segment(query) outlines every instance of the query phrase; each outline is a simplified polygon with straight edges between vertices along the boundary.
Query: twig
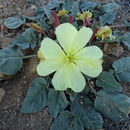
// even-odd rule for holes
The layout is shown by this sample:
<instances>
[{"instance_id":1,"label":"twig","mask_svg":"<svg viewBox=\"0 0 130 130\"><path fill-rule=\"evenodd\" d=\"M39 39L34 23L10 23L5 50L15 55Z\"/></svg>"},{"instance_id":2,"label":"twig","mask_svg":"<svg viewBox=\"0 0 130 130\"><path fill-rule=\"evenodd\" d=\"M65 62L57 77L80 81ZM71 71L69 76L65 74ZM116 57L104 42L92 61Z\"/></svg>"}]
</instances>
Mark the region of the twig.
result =
<instances>
[{"instance_id":1,"label":"twig","mask_svg":"<svg viewBox=\"0 0 130 130\"><path fill-rule=\"evenodd\" d=\"M15 58L26 59L38 56L36 55L28 55L26 56L18 56L6 57L0 57L0 59L2 59L9 58L7 59L11 58L9 59L13 58L11 59Z\"/></svg>"},{"instance_id":2,"label":"twig","mask_svg":"<svg viewBox=\"0 0 130 130\"><path fill-rule=\"evenodd\" d=\"M38 56L36 55L27 55L29 56L24 56L20 58L26 59Z\"/></svg>"},{"instance_id":3,"label":"twig","mask_svg":"<svg viewBox=\"0 0 130 130\"><path fill-rule=\"evenodd\" d=\"M93 44L104 43L111 43L116 42L115 38L114 40L111 40L107 41L109 40L102 41L98 41L92 42Z\"/></svg>"},{"instance_id":4,"label":"twig","mask_svg":"<svg viewBox=\"0 0 130 130\"><path fill-rule=\"evenodd\" d=\"M96 95L96 93L95 89L94 89L92 84L91 83L89 79L88 78L88 82L89 86L94 94Z\"/></svg>"},{"instance_id":5,"label":"twig","mask_svg":"<svg viewBox=\"0 0 130 130\"><path fill-rule=\"evenodd\" d=\"M117 25L113 26L109 26L112 28L127 28L129 26L127 25Z\"/></svg>"}]
</instances>

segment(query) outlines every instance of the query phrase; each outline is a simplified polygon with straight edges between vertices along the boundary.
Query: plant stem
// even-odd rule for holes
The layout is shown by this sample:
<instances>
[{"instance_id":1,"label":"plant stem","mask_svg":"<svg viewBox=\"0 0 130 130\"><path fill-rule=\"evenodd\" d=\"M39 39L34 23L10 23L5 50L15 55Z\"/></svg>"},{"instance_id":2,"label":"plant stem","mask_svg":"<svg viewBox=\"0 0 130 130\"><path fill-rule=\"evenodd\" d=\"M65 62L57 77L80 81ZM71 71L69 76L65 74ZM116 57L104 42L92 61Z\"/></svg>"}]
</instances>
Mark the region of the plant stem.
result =
<instances>
[{"instance_id":1,"label":"plant stem","mask_svg":"<svg viewBox=\"0 0 130 130\"><path fill-rule=\"evenodd\" d=\"M37 57L37 55L28 55L26 56L18 56L6 57L0 57L0 59L3 58L1 59L5 58L3 59L8 58L9 59L10 58L14 59L12 58L16 58L20 59L18 58L22 59L26 59L34 57Z\"/></svg>"},{"instance_id":2,"label":"plant stem","mask_svg":"<svg viewBox=\"0 0 130 130\"><path fill-rule=\"evenodd\" d=\"M92 84L91 83L89 79L88 81L89 87L90 87L92 91L96 96L96 93L95 89L94 89Z\"/></svg>"},{"instance_id":3,"label":"plant stem","mask_svg":"<svg viewBox=\"0 0 130 130\"><path fill-rule=\"evenodd\" d=\"M117 25L113 26L109 26L112 28L124 28L129 26L127 25Z\"/></svg>"},{"instance_id":4,"label":"plant stem","mask_svg":"<svg viewBox=\"0 0 130 130\"><path fill-rule=\"evenodd\" d=\"M94 44L105 43L109 43L116 42L116 40L111 40L107 41L108 40L104 41L99 41L91 42Z\"/></svg>"},{"instance_id":5,"label":"plant stem","mask_svg":"<svg viewBox=\"0 0 130 130\"><path fill-rule=\"evenodd\" d=\"M38 55L28 55L26 56L21 57L24 59L33 58L31 57L36 57Z\"/></svg>"}]
</instances>

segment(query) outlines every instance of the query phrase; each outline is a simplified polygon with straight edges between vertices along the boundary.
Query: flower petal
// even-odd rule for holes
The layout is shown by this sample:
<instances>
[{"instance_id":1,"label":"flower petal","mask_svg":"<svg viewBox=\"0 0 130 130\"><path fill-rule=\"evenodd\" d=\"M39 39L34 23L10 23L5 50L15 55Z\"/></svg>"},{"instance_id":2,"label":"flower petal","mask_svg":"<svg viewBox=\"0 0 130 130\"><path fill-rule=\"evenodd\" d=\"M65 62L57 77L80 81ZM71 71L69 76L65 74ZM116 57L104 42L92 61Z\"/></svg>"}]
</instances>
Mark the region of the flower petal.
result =
<instances>
[{"instance_id":1,"label":"flower petal","mask_svg":"<svg viewBox=\"0 0 130 130\"><path fill-rule=\"evenodd\" d=\"M102 71L102 60L100 59L93 59L89 58L85 60L76 60L76 64L80 69L80 71L86 75L90 76L91 77L97 77Z\"/></svg>"},{"instance_id":2,"label":"flower petal","mask_svg":"<svg viewBox=\"0 0 130 130\"><path fill-rule=\"evenodd\" d=\"M58 69L59 69L59 67L63 66L64 62L64 57L65 55L63 51L58 44L54 41L48 38L46 38L42 41L40 51L40 55L44 55L42 56L46 59L40 61L40 62L37 67L37 73L41 76L45 76L50 74L54 72Z\"/></svg>"},{"instance_id":3,"label":"flower petal","mask_svg":"<svg viewBox=\"0 0 130 130\"><path fill-rule=\"evenodd\" d=\"M56 59L63 58L64 54L65 55L63 51L59 45L53 40L49 38L45 38L41 43L41 47L40 50L43 55L45 58L46 59Z\"/></svg>"},{"instance_id":4,"label":"flower petal","mask_svg":"<svg viewBox=\"0 0 130 130\"><path fill-rule=\"evenodd\" d=\"M73 49L75 52L81 49L82 48L88 43L92 36L93 32L91 28L83 27L82 27L77 34L75 38L71 48L73 48Z\"/></svg>"},{"instance_id":5,"label":"flower petal","mask_svg":"<svg viewBox=\"0 0 130 130\"><path fill-rule=\"evenodd\" d=\"M42 76L46 76L54 72L60 68L60 67L64 65L64 61L57 59L59 60L48 60L40 61L40 62L37 67L37 71L38 75Z\"/></svg>"},{"instance_id":6,"label":"flower petal","mask_svg":"<svg viewBox=\"0 0 130 130\"><path fill-rule=\"evenodd\" d=\"M52 80L52 83L55 89L58 90L67 90L65 89L70 88L75 92L80 92L84 89L85 85L85 80L83 76L77 67L73 64L66 64L56 72Z\"/></svg>"},{"instance_id":7,"label":"flower petal","mask_svg":"<svg viewBox=\"0 0 130 130\"><path fill-rule=\"evenodd\" d=\"M91 58L98 59L103 57L103 53L101 49L99 47L95 46L89 46L91 47L86 47L82 49L75 54L76 58L82 60L87 58Z\"/></svg>"},{"instance_id":8,"label":"flower petal","mask_svg":"<svg viewBox=\"0 0 130 130\"><path fill-rule=\"evenodd\" d=\"M83 27L78 31L77 30L72 24L68 23L63 23L65 24L62 24L56 28L56 35L59 42L67 54L68 53L74 53L84 47L89 41L93 33L92 29L91 28Z\"/></svg>"},{"instance_id":9,"label":"flower petal","mask_svg":"<svg viewBox=\"0 0 130 130\"><path fill-rule=\"evenodd\" d=\"M78 31L77 30L72 24L68 23L63 23L65 24L62 24L57 27L55 32L58 40L60 44L66 52L66 53L71 49L73 48L71 48L73 43Z\"/></svg>"}]
</instances>

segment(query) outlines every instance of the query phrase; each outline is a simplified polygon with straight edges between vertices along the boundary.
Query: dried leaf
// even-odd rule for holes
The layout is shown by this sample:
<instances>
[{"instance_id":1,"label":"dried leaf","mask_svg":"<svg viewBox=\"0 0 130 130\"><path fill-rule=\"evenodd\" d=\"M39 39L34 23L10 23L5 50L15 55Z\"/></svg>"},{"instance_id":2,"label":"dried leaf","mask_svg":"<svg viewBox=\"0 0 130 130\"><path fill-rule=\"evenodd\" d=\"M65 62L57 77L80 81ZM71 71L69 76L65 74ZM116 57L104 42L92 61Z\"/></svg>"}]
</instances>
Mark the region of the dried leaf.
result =
<instances>
[{"instance_id":1,"label":"dried leaf","mask_svg":"<svg viewBox=\"0 0 130 130\"><path fill-rule=\"evenodd\" d=\"M2 40L2 44L1 47L4 48L8 47L9 45L7 44L13 40L13 38L9 38L5 36L3 36L1 42Z\"/></svg>"},{"instance_id":2,"label":"dried leaf","mask_svg":"<svg viewBox=\"0 0 130 130\"><path fill-rule=\"evenodd\" d=\"M104 50L106 54L113 54L115 56L119 57L124 51L122 46L118 46L117 43L113 43L109 44L107 43L105 44L104 45Z\"/></svg>"},{"instance_id":3,"label":"dried leaf","mask_svg":"<svg viewBox=\"0 0 130 130\"><path fill-rule=\"evenodd\" d=\"M0 9L3 9L7 7L3 5L0 5Z\"/></svg>"},{"instance_id":4,"label":"dried leaf","mask_svg":"<svg viewBox=\"0 0 130 130\"><path fill-rule=\"evenodd\" d=\"M31 9L25 9L24 11L23 9L23 14L27 16L35 16L35 10Z\"/></svg>"},{"instance_id":5,"label":"dried leaf","mask_svg":"<svg viewBox=\"0 0 130 130\"><path fill-rule=\"evenodd\" d=\"M45 34L44 29L43 31L42 27L35 23L30 23L26 24L26 25L36 30L37 32Z\"/></svg>"}]
</instances>

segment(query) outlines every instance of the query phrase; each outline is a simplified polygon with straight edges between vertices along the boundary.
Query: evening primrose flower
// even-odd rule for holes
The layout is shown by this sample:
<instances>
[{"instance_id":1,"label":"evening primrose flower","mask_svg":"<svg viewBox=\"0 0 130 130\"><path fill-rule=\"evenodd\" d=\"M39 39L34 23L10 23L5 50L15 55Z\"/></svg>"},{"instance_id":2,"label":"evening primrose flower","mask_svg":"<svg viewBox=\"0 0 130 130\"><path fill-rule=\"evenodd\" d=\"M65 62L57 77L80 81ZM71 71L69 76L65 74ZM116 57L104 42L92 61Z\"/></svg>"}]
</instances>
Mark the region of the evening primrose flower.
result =
<instances>
[{"instance_id":1,"label":"evening primrose flower","mask_svg":"<svg viewBox=\"0 0 130 130\"><path fill-rule=\"evenodd\" d=\"M49 38L43 38L45 39L41 42L40 53L40 58L41 56L41 52L44 58L44 60L40 60L40 62L37 67L37 73L41 76L46 76L54 72L56 72L53 77L52 82L53 85L56 90L67 90L65 89L70 88L75 92L81 92L84 88L86 83L83 74L84 74L91 77L97 77L102 71L102 61L101 59L103 55L103 52L96 46L85 47L85 46L89 41L93 33L93 32L90 28L84 27L82 27L78 32L77 30L72 24L68 23L65 23L58 26L55 31L57 39L59 43L60 44L57 43L53 40Z\"/></svg>"},{"instance_id":2,"label":"evening primrose flower","mask_svg":"<svg viewBox=\"0 0 130 130\"><path fill-rule=\"evenodd\" d=\"M98 39L103 39L101 40L107 39L112 37L112 29L108 26L104 26L106 27L102 27L97 31L96 36Z\"/></svg>"},{"instance_id":3,"label":"evening primrose flower","mask_svg":"<svg viewBox=\"0 0 130 130\"><path fill-rule=\"evenodd\" d=\"M38 57L41 61L46 59L44 57L41 50L39 49L38 53Z\"/></svg>"},{"instance_id":4,"label":"evening primrose flower","mask_svg":"<svg viewBox=\"0 0 130 130\"><path fill-rule=\"evenodd\" d=\"M61 17L61 16L69 14L69 11L68 11L64 9L62 10L60 10L57 15L57 16Z\"/></svg>"},{"instance_id":5,"label":"evening primrose flower","mask_svg":"<svg viewBox=\"0 0 130 130\"><path fill-rule=\"evenodd\" d=\"M92 13L88 11L84 11L86 12L81 13L83 14L79 13L77 15L76 20L82 20L86 19L91 20L92 16Z\"/></svg>"}]
</instances>

